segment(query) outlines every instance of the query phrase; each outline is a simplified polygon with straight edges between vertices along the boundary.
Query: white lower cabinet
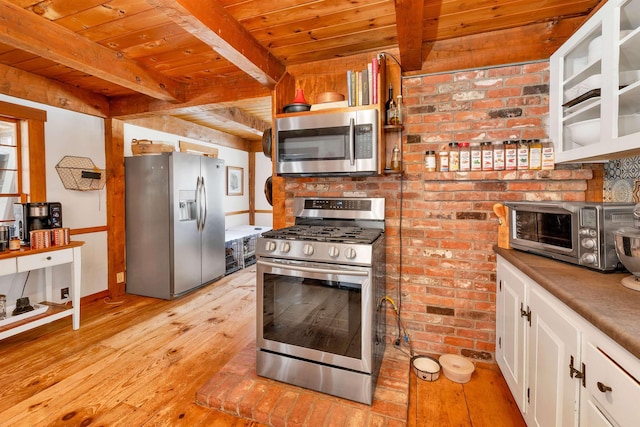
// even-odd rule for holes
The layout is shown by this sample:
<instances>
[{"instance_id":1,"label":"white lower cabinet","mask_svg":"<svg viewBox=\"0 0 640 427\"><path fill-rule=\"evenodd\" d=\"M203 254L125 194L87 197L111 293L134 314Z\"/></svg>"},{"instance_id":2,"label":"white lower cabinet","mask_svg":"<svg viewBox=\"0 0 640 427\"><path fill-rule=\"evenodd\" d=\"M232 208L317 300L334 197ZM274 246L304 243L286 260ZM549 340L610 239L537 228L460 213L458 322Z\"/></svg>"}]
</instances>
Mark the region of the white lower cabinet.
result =
<instances>
[{"instance_id":1,"label":"white lower cabinet","mask_svg":"<svg viewBox=\"0 0 640 427\"><path fill-rule=\"evenodd\" d=\"M497 362L510 389L516 403L522 413L526 413L527 399L527 385L525 379L526 347L526 323L522 318L522 311L526 312L528 301L526 301L527 279L523 274L509 263L498 257L497 272L497 308L496 327L497 331L496 356Z\"/></svg>"},{"instance_id":2,"label":"white lower cabinet","mask_svg":"<svg viewBox=\"0 0 640 427\"><path fill-rule=\"evenodd\" d=\"M556 426L560 427L579 426L640 426L640 418L637 414L637 407L640 403L640 361L503 258L498 255L497 274L497 337L496 356L497 362L528 426Z\"/></svg>"},{"instance_id":3,"label":"white lower cabinet","mask_svg":"<svg viewBox=\"0 0 640 427\"><path fill-rule=\"evenodd\" d=\"M502 258L498 256L497 277L497 341L496 356L498 364L510 388L528 426L548 426L569 427L578 425L578 408L579 380L572 376L569 366L571 360L579 364L579 332L550 294L543 289L512 265Z\"/></svg>"}]
</instances>

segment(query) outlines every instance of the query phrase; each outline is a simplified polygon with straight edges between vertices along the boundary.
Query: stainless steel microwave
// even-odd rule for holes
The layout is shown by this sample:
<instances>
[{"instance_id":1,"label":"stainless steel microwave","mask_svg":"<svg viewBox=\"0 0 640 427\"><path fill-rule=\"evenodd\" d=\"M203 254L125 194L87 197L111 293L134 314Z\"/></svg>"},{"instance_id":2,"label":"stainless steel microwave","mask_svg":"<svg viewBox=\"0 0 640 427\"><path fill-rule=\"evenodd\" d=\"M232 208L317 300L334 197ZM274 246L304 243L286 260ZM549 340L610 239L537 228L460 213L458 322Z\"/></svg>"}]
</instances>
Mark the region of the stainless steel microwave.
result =
<instances>
[{"instance_id":1,"label":"stainless steel microwave","mask_svg":"<svg viewBox=\"0 0 640 427\"><path fill-rule=\"evenodd\" d=\"M514 202L505 204L509 209L509 222L510 244L513 248L541 255L601 271L613 271L622 268L616 253L613 232L622 227L632 227L634 223L633 210L635 204L616 203L555 202Z\"/></svg>"},{"instance_id":2,"label":"stainless steel microwave","mask_svg":"<svg viewBox=\"0 0 640 427\"><path fill-rule=\"evenodd\" d=\"M377 174L379 162L378 132L379 122L377 109L363 109L342 112L318 113L277 118L275 122L275 152L276 174L283 176L364 176Z\"/></svg>"}]
</instances>

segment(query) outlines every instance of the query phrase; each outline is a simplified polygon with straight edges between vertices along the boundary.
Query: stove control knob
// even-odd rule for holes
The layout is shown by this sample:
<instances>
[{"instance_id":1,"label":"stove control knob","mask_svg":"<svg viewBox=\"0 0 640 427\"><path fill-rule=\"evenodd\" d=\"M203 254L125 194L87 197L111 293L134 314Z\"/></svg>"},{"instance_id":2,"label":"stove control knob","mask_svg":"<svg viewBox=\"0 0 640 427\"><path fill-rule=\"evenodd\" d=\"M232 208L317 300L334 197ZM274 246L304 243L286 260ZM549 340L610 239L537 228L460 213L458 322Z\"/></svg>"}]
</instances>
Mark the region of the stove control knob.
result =
<instances>
[{"instance_id":1,"label":"stove control knob","mask_svg":"<svg viewBox=\"0 0 640 427\"><path fill-rule=\"evenodd\" d=\"M597 243L595 239L589 238L583 238L581 244L582 242L582 247L590 249L595 248L597 245Z\"/></svg>"},{"instance_id":2,"label":"stove control knob","mask_svg":"<svg viewBox=\"0 0 640 427\"><path fill-rule=\"evenodd\" d=\"M309 244L305 244L303 247L303 253L308 256L309 256L313 255L314 251L314 247L313 246Z\"/></svg>"},{"instance_id":3,"label":"stove control knob","mask_svg":"<svg viewBox=\"0 0 640 427\"><path fill-rule=\"evenodd\" d=\"M353 259L356 257L356 253L355 249L351 248L347 248L346 250L345 248L345 257L349 259Z\"/></svg>"},{"instance_id":4,"label":"stove control knob","mask_svg":"<svg viewBox=\"0 0 640 427\"><path fill-rule=\"evenodd\" d=\"M337 247L333 246L331 248L330 246L328 253L330 257L335 258L339 256L340 251Z\"/></svg>"},{"instance_id":5,"label":"stove control knob","mask_svg":"<svg viewBox=\"0 0 640 427\"><path fill-rule=\"evenodd\" d=\"M265 249L267 252L271 252L275 251L276 247L277 246L275 242L271 241L266 241L265 245Z\"/></svg>"},{"instance_id":6,"label":"stove control knob","mask_svg":"<svg viewBox=\"0 0 640 427\"><path fill-rule=\"evenodd\" d=\"M287 253L290 251L291 247L289 242L283 242L280 247L280 251L283 253Z\"/></svg>"}]
</instances>

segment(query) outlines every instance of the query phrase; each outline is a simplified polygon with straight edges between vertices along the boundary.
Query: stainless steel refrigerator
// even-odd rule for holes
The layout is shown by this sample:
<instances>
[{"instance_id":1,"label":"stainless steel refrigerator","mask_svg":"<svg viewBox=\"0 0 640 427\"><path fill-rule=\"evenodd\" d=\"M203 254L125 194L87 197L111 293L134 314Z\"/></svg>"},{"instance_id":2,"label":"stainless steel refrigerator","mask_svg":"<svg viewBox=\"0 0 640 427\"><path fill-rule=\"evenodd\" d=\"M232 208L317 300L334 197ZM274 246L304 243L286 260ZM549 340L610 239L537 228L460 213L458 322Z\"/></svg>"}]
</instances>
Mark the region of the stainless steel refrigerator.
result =
<instances>
[{"instance_id":1,"label":"stainless steel refrigerator","mask_svg":"<svg viewBox=\"0 0 640 427\"><path fill-rule=\"evenodd\" d=\"M225 177L223 160L179 152L125 158L126 292L134 294L166 299L172 299L222 277L225 272L225 243L223 198Z\"/></svg>"}]
</instances>

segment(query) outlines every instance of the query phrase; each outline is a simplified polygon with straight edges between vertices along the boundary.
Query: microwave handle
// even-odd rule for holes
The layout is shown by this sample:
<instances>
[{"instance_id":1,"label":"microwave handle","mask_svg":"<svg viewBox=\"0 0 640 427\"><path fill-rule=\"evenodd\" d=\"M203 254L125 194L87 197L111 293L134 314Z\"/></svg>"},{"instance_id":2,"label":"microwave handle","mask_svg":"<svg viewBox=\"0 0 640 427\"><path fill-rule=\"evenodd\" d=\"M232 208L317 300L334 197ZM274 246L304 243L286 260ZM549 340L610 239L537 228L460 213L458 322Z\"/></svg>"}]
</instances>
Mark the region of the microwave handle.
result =
<instances>
[{"instance_id":1,"label":"microwave handle","mask_svg":"<svg viewBox=\"0 0 640 427\"><path fill-rule=\"evenodd\" d=\"M350 118L349 131L349 157L351 166L355 166L355 122L353 117Z\"/></svg>"}]
</instances>

